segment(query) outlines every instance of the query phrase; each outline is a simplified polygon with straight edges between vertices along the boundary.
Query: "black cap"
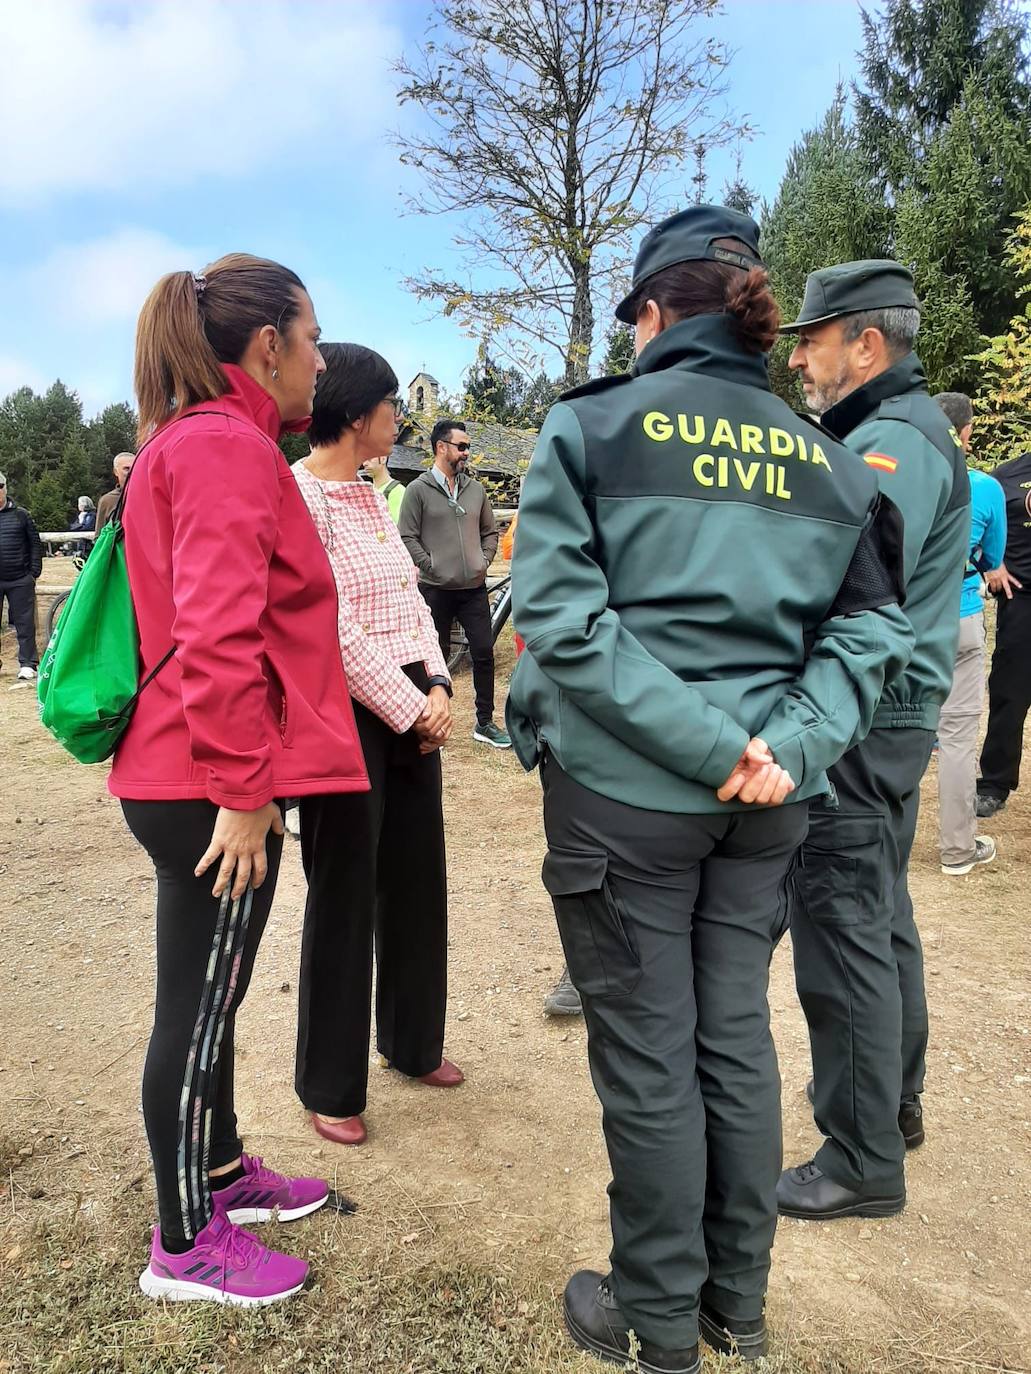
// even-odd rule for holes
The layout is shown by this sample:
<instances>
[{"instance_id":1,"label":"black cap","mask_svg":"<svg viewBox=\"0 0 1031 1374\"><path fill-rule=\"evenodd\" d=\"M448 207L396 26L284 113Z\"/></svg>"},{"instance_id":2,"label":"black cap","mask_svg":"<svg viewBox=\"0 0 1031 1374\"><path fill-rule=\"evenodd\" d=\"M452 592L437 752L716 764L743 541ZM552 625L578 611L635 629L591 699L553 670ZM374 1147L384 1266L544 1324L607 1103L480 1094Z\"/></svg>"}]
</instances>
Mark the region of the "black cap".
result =
<instances>
[{"instance_id":1,"label":"black cap","mask_svg":"<svg viewBox=\"0 0 1031 1374\"><path fill-rule=\"evenodd\" d=\"M796 332L808 325L829 321L843 315L870 310L897 308L920 308L914 289L914 278L907 268L892 260L880 259L845 263L812 272L806 280L803 303L797 319L781 327L781 332Z\"/></svg>"},{"instance_id":2,"label":"black cap","mask_svg":"<svg viewBox=\"0 0 1031 1374\"><path fill-rule=\"evenodd\" d=\"M640 285L658 272L681 262L711 260L748 270L764 266L758 252L759 229L755 222L747 215L724 206L697 205L677 213L651 229L642 241L634 263L631 291L616 309L616 318L627 324L635 324L635 315L630 305ZM715 240L736 238L741 244L740 251L716 245Z\"/></svg>"}]
</instances>

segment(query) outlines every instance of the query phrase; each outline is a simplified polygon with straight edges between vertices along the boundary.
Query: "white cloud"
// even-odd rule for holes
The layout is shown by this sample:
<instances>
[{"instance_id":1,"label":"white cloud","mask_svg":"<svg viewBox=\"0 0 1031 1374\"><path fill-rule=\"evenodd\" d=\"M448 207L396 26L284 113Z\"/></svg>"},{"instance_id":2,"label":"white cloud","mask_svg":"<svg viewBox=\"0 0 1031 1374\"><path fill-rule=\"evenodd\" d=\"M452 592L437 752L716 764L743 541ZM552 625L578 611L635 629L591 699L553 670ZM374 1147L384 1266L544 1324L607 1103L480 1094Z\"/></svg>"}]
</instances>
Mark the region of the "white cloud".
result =
<instances>
[{"instance_id":1,"label":"white cloud","mask_svg":"<svg viewBox=\"0 0 1031 1374\"><path fill-rule=\"evenodd\" d=\"M34 310L43 312L54 324L95 327L117 322L134 321L146 296L159 277L170 271L188 269L199 270L210 256L207 251L179 244L162 234L138 227L125 227L100 238L81 243L62 245L22 277Z\"/></svg>"},{"instance_id":2,"label":"white cloud","mask_svg":"<svg viewBox=\"0 0 1031 1374\"><path fill-rule=\"evenodd\" d=\"M213 177L226 181L267 169L269 197L293 194L288 172L342 143L351 155L379 139L395 118L389 62L402 44L384 6L269 0L135 0L131 7L89 0L34 0L0 5L0 45L5 73L0 88L0 203L23 204L75 191L152 190Z\"/></svg>"}]
</instances>

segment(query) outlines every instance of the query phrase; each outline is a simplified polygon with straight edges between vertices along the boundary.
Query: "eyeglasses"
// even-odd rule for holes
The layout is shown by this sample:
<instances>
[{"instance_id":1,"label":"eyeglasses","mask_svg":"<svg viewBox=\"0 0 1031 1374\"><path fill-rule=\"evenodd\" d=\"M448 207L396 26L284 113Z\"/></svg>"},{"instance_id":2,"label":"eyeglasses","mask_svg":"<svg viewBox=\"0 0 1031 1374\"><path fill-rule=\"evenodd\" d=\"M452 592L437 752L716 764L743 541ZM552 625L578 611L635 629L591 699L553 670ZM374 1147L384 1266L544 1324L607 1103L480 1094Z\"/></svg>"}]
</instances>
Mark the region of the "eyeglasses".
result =
<instances>
[{"instance_id":1,"label":"eyeglasses","mask_svg":"<svg viewBox=\"0 0 1031 1374\"><path fill-rule=\"evenodd\" d=\"M455 443L451 441L444 441L448 446L455 447L459 452L468 453L470 450L471 445L467 442L461 442Z\"/></svg>"},{"instance_id":2,"label":"eyeglasses","mask_svg":"<svg viewBox=\"0 0 1031 1374\"><path fill-rule=\"evenodd\" d=\"M403 400L399 397L396 396L384 398L384 404L389 404L393 410L395 420L401 419L404 413L405 407Z\"/></svg>"}]
</instances>

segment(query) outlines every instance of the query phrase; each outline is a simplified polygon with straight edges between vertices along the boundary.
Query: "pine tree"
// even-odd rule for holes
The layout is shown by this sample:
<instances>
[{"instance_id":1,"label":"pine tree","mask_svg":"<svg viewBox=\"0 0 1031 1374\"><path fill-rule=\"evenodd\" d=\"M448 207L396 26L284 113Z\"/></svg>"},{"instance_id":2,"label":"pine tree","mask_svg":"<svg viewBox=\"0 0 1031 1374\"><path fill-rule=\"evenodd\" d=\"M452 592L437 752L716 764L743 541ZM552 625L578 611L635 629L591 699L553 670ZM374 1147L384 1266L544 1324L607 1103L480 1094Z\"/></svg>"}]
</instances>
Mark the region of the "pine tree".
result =
<instances>
[{"instance_id":1,"label":"pine tree","mask_svg":"<svg viewBox=\"0 0 1031 1374\"><path fill-rule=\"evenodd\" d=\"M629 372L635 362L634 331L628 326L616 320L610 328L606 336L606 352L601 364L599 375L604 376L623 374Z\"/></svg>"},{"instance_id":2,"label":"pine tree","mask_svg":"<svg viewBox=\"0 0 1031 1374\"><path fill-rule=\"evenodd\" d=\"M980 370L982 383L975 401L974 450L979 465L990 469L1000 462L1031 450L1031 207L1029 203L1010 239L1006 255L1007 262L1019 282L1018 297L1021 307L1003 334L982 339L985 348L971 360Z\"/></svg>"},{"instance_id":3,"label":"pine tree","mask_svg":"<svg viewBox=\"0 0 1031 1374\"><path fill-rule=\"evenodd\" d=\"M761 222L761 247L775 295L786 320L794 318L801 304L807 274L830 264L883 255L889 224L884 207L866 175L855 128L846 119L847 97L841 87L819 127L806 132L790 152L786 169L772 206L764 206ZM786 369L791 342L781 341L771 357L771 384L793 406L802 403L797 384Z\"/></svg>"}]
</instances>

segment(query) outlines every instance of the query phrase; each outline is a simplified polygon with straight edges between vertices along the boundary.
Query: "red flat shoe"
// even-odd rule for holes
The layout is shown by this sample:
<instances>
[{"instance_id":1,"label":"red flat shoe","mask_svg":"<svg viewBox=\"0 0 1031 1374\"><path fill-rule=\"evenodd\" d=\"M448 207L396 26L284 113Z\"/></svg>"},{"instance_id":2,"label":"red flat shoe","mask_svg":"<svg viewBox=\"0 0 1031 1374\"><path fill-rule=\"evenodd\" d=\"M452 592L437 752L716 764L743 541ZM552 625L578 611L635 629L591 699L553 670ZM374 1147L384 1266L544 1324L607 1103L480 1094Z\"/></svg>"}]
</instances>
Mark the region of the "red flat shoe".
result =
<instances>
[{"instance_id":1,"label":"red flat shoe","mask_svg":"<svg viewBox=\"0 0 1031 1374\"><path fill-rule=\"evenodd\" d=\"M442 1088L455 1088L464 1082L464 1073L454 1064L445 1058L437 1069L430 1073L419 1077L417 1081L433 1087Z\"/></svg>"},{"instance_id":2,"label":"red flat shoe","mask_svg":"<svg viewBox=\"0 0 1031 1374\"><path fill-rule=\"evenodd\" d=\"M348 1117L338 1122L328 1121L315 1112L310 1112L311 1124L318 1135L336 1144L352 1146L359 1145L367 1140L367 1130L361 1115Z\"/></svg>"}]
</instances>

